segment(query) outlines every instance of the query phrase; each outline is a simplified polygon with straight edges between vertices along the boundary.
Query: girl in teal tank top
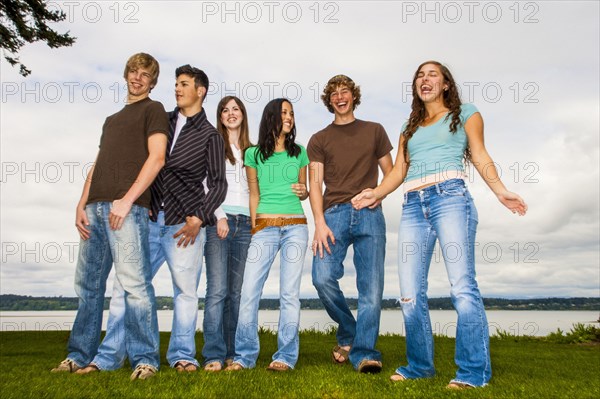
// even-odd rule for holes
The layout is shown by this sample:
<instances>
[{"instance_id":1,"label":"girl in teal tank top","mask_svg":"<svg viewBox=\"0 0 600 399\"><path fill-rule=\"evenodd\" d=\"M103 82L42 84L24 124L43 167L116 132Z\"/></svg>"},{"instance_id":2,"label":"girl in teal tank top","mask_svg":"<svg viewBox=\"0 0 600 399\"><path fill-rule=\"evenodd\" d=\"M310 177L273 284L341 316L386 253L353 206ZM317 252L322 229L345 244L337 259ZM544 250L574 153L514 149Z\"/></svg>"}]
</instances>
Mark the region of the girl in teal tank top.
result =
<instances>
[{"instance_id":1,"label":"girl in teal tank top","mask_svg":"<svg viewBox=\"0 0 600 399\"><path fill-rule=\"evenodd\" d=\"M438 61L427 61L419 66L414 76L412 86L413 96L412 111L400 137L398 154L393 169L377 188L365 190L352 199L353 206L358 209L372 204L405 183L403 210L399 233L399 271L402 309L406 330L407 365L398 368L390 378L394 381L431 377L435 374L432 330L427 301L427 277L435 243L439 240L451 286L450 295L458 315L455 360L458 369L455 377L446 387L453 389L485 386L491 378L488 326L482 299L475 277L474 252L478 215L472 199L463 179L461 159L471 162L501 203L514 213L524 215L528 207L517 194L508 191L501 181L492 160L484 146L482 117L474 106L461 103L458 90L450 71Z\"/></svg>"}]
</instances>

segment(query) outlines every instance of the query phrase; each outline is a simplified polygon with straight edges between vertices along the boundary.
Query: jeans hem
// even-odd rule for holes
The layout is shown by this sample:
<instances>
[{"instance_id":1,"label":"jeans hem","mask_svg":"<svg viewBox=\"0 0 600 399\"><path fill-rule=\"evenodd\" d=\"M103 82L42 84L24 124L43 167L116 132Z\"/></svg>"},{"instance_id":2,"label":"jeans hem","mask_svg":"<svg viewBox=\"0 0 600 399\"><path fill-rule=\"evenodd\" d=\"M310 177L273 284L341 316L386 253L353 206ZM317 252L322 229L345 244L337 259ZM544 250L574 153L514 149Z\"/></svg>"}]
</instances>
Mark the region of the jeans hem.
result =
<instances>
[{"instance_id":1,"label":"jeans hem","mask_svg":"<svg viewBox=\"0 0 600 399\"><path fill-rule=\"evenodd\" d=\"M179 362L187 362L193 364L197 367L201 366L200 365L199 363L196 359L192 359L180 358L182 359L178 359L171 362L169 366L172 368L175 368L175 365Z\"/></svg>"},{"instance_id":2,"label":"jeans hem","mask_svg":"<svg viewBox=\"0 0 600 399\"><path fill-rule=\"evenodd\" d=\"M133 366L132 364L132 369L134 369L134 370L138 367L143 366L147 366L152 368L156 370L154 371L158 371L159 367L159 365L155 365L150 363L144 362L140 362Z\"/></svg>"}]
</instances>

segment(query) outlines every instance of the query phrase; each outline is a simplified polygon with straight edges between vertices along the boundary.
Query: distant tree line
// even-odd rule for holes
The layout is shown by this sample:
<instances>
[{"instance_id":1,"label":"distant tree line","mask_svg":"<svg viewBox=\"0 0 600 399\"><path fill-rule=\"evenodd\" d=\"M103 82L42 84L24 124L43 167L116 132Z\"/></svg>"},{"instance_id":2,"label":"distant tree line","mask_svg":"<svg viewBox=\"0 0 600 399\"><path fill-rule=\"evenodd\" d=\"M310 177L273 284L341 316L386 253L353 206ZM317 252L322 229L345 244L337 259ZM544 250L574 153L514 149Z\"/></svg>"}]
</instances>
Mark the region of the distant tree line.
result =
<instances>
[{"instance_id":1,"label":"distant tree line","mask_svg":"<svg viewBox=\"0 0 600 399\"><path fill-rule=\"evenodd\" d=\"M489 310L585 310L600 311L600 297L580 297L578 298L548 298L524 299L484 298L485 308ZM76 310L78 306L78 298L72 297L38 297L6 294L0 296L0 310L9 311ZM433 310L453 310L451 299L447 297L429 299L429 307ZM320 299L316 298L301 299L301 309L324 309ZM260 300L260 309L273 310L279 309L279 299L267 299ZM172 297L158 296L157 301L157 309L173 309ZM384 299L382 303L382 309L399 309L400 305L397 299ZM357 309L358 299L348 297L347 302L351 309ZM104 309L108 309L111 298L105 298ZM204 298L199 300L199 309L204 309Z\"/></svg>"}]
</instances>

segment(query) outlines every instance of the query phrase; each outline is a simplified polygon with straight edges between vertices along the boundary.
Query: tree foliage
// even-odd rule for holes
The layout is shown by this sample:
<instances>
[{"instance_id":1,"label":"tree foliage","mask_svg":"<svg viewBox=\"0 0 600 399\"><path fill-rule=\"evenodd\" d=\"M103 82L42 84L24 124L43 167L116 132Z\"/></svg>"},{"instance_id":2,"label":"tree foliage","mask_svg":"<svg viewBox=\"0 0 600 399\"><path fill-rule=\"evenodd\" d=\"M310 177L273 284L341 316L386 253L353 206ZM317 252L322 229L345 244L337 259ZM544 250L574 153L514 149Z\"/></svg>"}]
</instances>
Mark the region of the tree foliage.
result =
<instances>
[{"instance_id":1,"label":"tree foliage","mask_svg":"<svg viewBox=\"0 0 600 399\"><path fill-rule=\"evenodd\" d=\"M21 62L17 54L26 43L32 43L38 41L43 41L51 48L55 48L72 45L76 39L67 33L60 34L46 25L50 22L59 22L65 19L65 13L59 10L48 10L48 4L41 0L1 0L0 5L0 46L4 57L12 66L19 65L19 72L23 77L28 75L32 72Z\"/></svg>"}]
</instances>

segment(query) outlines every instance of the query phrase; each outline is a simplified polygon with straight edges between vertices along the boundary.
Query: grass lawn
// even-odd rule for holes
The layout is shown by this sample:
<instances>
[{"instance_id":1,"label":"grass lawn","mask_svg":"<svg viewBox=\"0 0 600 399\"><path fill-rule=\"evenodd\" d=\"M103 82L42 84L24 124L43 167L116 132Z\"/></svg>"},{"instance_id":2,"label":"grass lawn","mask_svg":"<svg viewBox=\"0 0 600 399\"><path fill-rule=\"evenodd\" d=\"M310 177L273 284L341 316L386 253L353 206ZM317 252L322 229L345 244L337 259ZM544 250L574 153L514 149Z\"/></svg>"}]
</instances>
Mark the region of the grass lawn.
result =
<instances>
[{"instance_id":1,"label":"grass lawn","mask_svg":"<svg viewBox=\"0 0 600 399\"><path fill-rule=\"evenodd\" d=\"M164 358L169 337L169 333L161 333L162 370L153 379L129 382L130 368L82 376L48 372L65 358L68 332L0 332L0 398L258 398L536 398L600 398L600 346L596 344L562 344L530 339L492 338L491 346L493 377L489 387L460 391L449 391L445 387L454 374L455 368L453 361L454 338L435 337L437 376L430 379L393 383L388 380L397 366L405 363L404 338L397 336L381 336L377 347L383 354L384 369L380 375L360 375L348 365L336 366L331 363L330 352L335 343L335 335L309 331L301 332L300 358L295 370L285 373L270 372L265 370L276 347L276 336L270 333L261 333L261 352L256 369L233 372L180 374L169 368ZM202 346L202 334L197 333L198 353Z\"/></svg>"}]
</instances>

